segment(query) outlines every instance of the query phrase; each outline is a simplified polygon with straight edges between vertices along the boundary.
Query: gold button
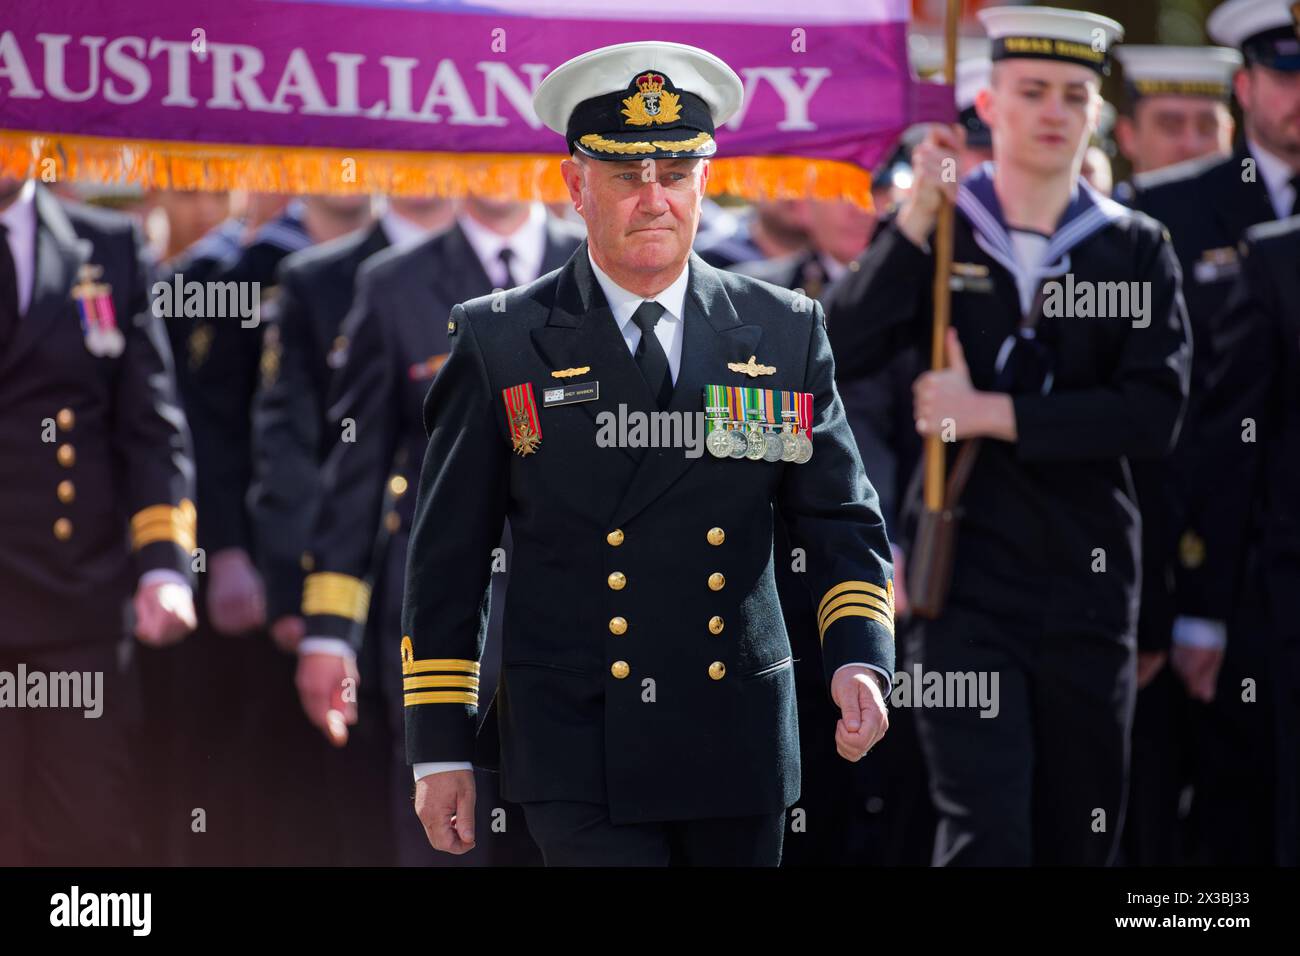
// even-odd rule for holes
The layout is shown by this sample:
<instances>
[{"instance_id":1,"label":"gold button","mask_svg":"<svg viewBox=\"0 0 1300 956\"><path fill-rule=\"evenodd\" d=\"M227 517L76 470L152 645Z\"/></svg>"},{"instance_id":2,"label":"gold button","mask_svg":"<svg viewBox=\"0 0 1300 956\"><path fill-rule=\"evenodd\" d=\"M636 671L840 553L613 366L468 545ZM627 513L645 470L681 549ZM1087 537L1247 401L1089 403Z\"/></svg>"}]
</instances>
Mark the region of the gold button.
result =
<instances>
[{"instance_id":1,"label":"gold button","mask_svg":"<svg viewBox=\"0 0 1300 956\"><path fill-rule=\"evenodd\" d=\"M620 529L615 529L607 534L606 540L608 544L615 547L620 546L624 540L624 532Z\"/></svg>"},{"instance_id":2,"label":"gold button","mask_svg":"<svg viewBox=\"0 0 1300 956\"><path fill-rule=\"evenodd\" d=\"M709 667L708 671L710 678L716 681L721 679L725 676L726 670L724 663L715 660Z\"/></svg>"},{"instance_id":3,"label":"gold button","mask_svg":"<svg viewBox=\"0 0 1300 956\"><path fill-rule=\"evenodd\" d=\"M397 512L391 511L385 515L385 527L389 533L395 533L401 528L401 519Z\"/></svg>"},{"instance_id":4,"label":"gold button","mask_svg":"<svg viewBox=\"0 0 1300 956\"><path fill-rule=\"evenodd\" d=\"M707 539L710 544L714 546L720 546L725 540L725 532L719 527L713 527L707 533Z\"/></svg>"},{"instance_id":5,"label":"gold button","mask_svg":"<svg viewBox=\"0 0 1300 956\"><path fill-rule=\"evenodd\" d=\"M626 585L626 577L624 572L616 571L609 574L607 580L609 587L614 590L622 590Z\"/></svg>"},{"instance_id":6,"label":"gold button","mask_svg":"<svg viewBox=\"0 0 1300 956\"><path fill-rule=\"evenodd\" d=\"M63 480L58 483L56 491L59 501L65 504L70 503L75 499L75 487L72 481L68 480Z\"/></svg>"},{"instance_id":7,"label":"gold button","mask_svg":"<svg viewBox=\"0 0 1300 956\"><path fill-rule=\"evenodd\" d=\"M723 631L724 625L723 619L719 616L714 615L709 621L708 624L709 631L715 635L719 634Z\"/></svg>"},{"instance_id":8,"label":"gold button","mask_svg":"<svg viewBox=\"0 0 1300 956\"><path fill-rule=\"evenodd\" d=\"M723 574L719 572L713 572L708 579L708 586L710 590L717 591L721 590L725 584L725 578Z\"/></svg>"},{"instance_id":9,"label":"gold button","mask_svg":"<svg viewBox=\"0 0 1300 956\"><path fill-rule=\"evenodd\" d=\"M620 616L617 616L610 619L608 626L610 631L616 635L621 635L625 633L628 625L626 619Z\"/></svg>"},{"instance_id":10,"label":"gold button","mask_svg":"<svg viewBox=\"0 0 1300 956\"><path fill-rule=\"evenodd\" d=\"M394 497L401 497L408 489L408 483L406 478L400 475L395 475L390 479L389 488Z\"/></svg>"},{"instance_id":11,"label":"gold button","mask_svg":"<svg viewBox=\"0 0 1300 956\"><path fill-rule=\"evenodd\" d=\"M71 409L66 407L58 411L56 417L56 421L59 429L63 431L70 431L73 427L75 423L75 415Z\"/></svg>"},{"instance_id":12,"label":"gold button","mask_svg":"<svg viewBox=\"0 0 1300 956\"><path fill-rule=\"evenodd\" d=\"M75 450L73 446L69 444L59 445L56 455L59 464L65 468L69 468L73 466L75 462Z\"/></svg>"},{"instance_id":13,"label":"gold button","mask_svg":"<svg viewBox=\"0 0 1300 956\"><path fill-rule=\"evenodd\" d=\"M71 521L66 518L58 518L54 524L53 529L54 536L60 540L67 540L71 537L73 529Z\"/></svg>"},{"instance_id":14,"label":"gold button","mask_svg":"<svg viewBox=\"0 0 1300 956\"><path fill-rule=\"evenodd\" d=\"M310 572L315 568L314 555L308 551L304 551L300 557L300 566L303 571Z\"/></svg>"},{"instance_id":15,"label":"gold button","mask_svg":"<svg viewBox=\"0 0 1300 956\"><path fill-rule=\"evenodd\" d=\"M628 663L622 660L614 662L611 666L611 674L617 679L624 679L630 674L630 667Z\"/></svg>"}]
</instances>

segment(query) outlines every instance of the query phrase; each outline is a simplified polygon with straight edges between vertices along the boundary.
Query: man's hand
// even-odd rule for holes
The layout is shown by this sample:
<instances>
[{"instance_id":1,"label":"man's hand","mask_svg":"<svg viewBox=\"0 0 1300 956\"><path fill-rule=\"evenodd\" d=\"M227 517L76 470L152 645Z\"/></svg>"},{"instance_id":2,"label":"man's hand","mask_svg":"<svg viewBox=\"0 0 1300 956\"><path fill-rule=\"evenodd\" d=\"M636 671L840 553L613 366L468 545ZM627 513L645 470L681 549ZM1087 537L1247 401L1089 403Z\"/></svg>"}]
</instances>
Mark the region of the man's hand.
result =
<instances>
[{"instance_id":1,"label":"man's hand","mask_svg":"<svg viewBox=\"0 0 1300 956\"><path fill-rule=\"evenodd\" d=\"M837 723L835 737L838 754L853 763L860 760L884 735L888 729L888 717L876 672L864 667L849 666L837 671L832 680L831 691L832 699L841 711L841 718Z\"/></svg>"},{"instance_id":2,"label":"man's hand","mask_svg":"<svg viewBox=\"0 0 1300 956\"><path fill-rule=\"evenodd\" d=\"M1163 651L1139 651L1137 657L1137 688L1141 689L1148 685L1160 671L1167 659L1167 653Z\"/></svg>"},{"instance_id":3,"label":"man's hand","mask_svg":"<svg viewBox=\"0 0 1300 956\"><path fill-rule=\"evenodd\" d=\"M270 632L273 641L279 649L288 653L294 653L305 636L306 632L306 622L302 617L294 615L285 615L276 619L271 626Z\"/></svg>"},{"instance_id":4,"label":"man's hand","mask_svg":"<svg viewBox=\"0 0 1300 956\"><path fill-rule=\"evenodd\" d=\"M347 743L348 735L347 727L356 724L358 719L356 697L359 686L359 675L354 660L350 657L328 654L313 653L300 656L295 680L304 712L313 725L317 726L334 747L342 747Z\"/></svg>"},{"instance_id":5,"label":"man's hand","mask_svg":"<svg viewBox=\"0 0 1300 956\"><path fill-rule=\"evenodd\" d=\"M265 596L263 584L247 553L241 548L225 548L213 554L209 560L208 573L207 604L208 616L214 630L224 635L238 635L265 627Z\"/></svg>"},{"instance_id":6,"label":"man's hand","mask_svg":"<svg viewBox=\"0 0 1300 956\"><path fill-rule=\"evenodd\" d=\"M1213 701L1224 653L1221 648L1208 648L1175 644L1172 650L1170 663L1172 668L1182 681L1188 693L1193 699L1207 703Z\"/></svg>"},{"instance_id":7,"label":"man's hand","mask_svg":"<svg viewBox=\"0 0 1300 956\"><path fill-rule=\"evenodd\" d=\"M473 770L452 770L425 775L416 782L415 809L433 848L440 851L460 855L475 847L474 828L476 791Z\"/></svg>"},{"instance_id":8,"label":"man's hand","mask_svg":"<svg viewBox=\"0 0 1300 956\"><path fill-rule=\"evenodd\" d=\"M898 228L914 245L925 247L929 236L934 229L944 200L955 203L958 189L958 168L957 151L964 145L965 135L961 126L933 126L913 151L911 160L913 175L913 185L896 218Z\"/></svg>"},{"instance_id":9,"label":"man's hand","mask_svg":"<svg viewBox=\"0 0 1300 956\"><path fill-rule=\"evenodd\" d=\"M949 328L946 340L948 367L941 370L930 370L919 376L913 384L915 425L921 436L938 435L946 441L985 436L1011 441L1016 439L1014 406L1009 396L1003 393L982 391L974 389L956 329Z\"/></svg>"},{"instance_id":10,"label":"man's hand","mask_svg":"<svg viewBox=\"0 0 1300 956\"><path fill-rule=\"evenodd\" d=\"M154 647L162 647L178 642L198 626L192 591L188 585L169 581L157 581L138 587L133 599L133 605L136 618L135 635L142 643Z\"/></svg>"}]
</instances>

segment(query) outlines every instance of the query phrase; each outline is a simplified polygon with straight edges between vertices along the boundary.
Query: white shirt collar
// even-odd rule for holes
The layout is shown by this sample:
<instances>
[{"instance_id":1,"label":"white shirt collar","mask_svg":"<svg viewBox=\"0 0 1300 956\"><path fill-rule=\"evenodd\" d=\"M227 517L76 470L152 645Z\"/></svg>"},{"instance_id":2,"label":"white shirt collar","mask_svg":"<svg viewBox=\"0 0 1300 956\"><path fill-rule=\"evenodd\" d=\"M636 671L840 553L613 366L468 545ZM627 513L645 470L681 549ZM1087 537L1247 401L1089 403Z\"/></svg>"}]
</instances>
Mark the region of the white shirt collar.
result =
<instances>
[{"instance_id":1,"label":"white shirt collar","mask_svg":"<svg viewBox=\"0 0 1300 956\"><path fill-rule=\"evenodd\" d=\"M596 264L588 246L587 252L593 271L621 332L625 330L634 312L648 298L629 291L618 285ZM689 260L677 278L661 292L650 298L664 306L665 312L661 320L680 321L684 314L684 302L689 280Z\"/></svg>"},{"instance_id":2,"label":"white shirt collar","mask_svg":"<svg viewBox=\"0 0 1300 956\"><path fill-rule=\"evenodd\" d=\"M1260 146L1257 142L1247 137L1247 145L1251 156L1255 159L1260 175L1278 218L1289 216L1291 212L1291 205L1295 199L1295 193L1289 181L1296 173L1284 160Z\"/></svg>"},{"instance_id":3,"label":"white shirt collar","mask_svg":"<svg viewBox=\"0 0 1300 956\"><path fill-rule=\"evenodd\" d=\"M500 258L501 251L508 246L513 254L511 272L520 284L534 281L540 274L545 251L547 211L542 203L531 203L529 218L509 236L503 236L487 228L462 211L458 216L457 221L488 275L496 286L504 287L505 274Z\"/></svg>"},{"instance_id":4,"label":"white shirt collar","mask_svg":"<svg viewBox=\"0 0 1300 956\"><path fill-rule=\"evenodd\" d=\"M12 203L0 213L0 218L7 230L7 240L14 263L18 288L19 314L25 316L31 299L35 277L36 213L34 199L36 185L34 179L28 179L20 189Z\"/></svg>"},{"instance_id":5,"label":"white shirt collar","mask_svg":"<svg viewBox=\"0 0 1300 956\"><path fill-rule=\"evenodd\" d=\"M413 245L429 236L431 231L396 212L390 207L384 213L381 219L381 227L391 246L402 247Z\"/></svg>"}]
</instances>

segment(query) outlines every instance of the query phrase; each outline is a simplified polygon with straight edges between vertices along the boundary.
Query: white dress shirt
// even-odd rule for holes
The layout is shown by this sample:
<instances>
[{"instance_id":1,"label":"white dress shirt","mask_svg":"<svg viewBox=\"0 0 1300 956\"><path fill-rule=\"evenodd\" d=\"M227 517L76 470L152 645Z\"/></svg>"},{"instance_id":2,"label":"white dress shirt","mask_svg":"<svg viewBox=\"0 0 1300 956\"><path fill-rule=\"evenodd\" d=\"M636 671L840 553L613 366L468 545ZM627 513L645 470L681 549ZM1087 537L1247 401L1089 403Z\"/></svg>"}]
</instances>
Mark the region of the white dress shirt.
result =
<instances>
[{"instance_id":1,"label":"white dress shirt","mask_svg":"<svg viewBox=\"0 0 1300 956\"><path fill-rule=\"evenodd\" d=\"M1288 181L1298 173L1289 164L1279 157L1264 149L1251 139L1247 138L1247 145L1251 156L1255 159L1260 178L1265 186L1277 218L1286 218L1292 214L1296 197L1296 190Z\"/></svg>"},{"instance_id":2,"label":"white dress shirt","mask_svg":"<svg viewBox=\"0 0 1300 956\"><path fill-rule=\"evenodd\" d=\"M23 185L10 205L0 213L0 220L7 229L7 243L14 262L17 285L19 314L20 318L26 315L33 294L35 261L36 216L34 203L35 181L29 179Z\"/></svg>"},{"instance_id":3,"label":"white dress shirt","mask_svg":"<svg viewBox=\"0 0 1300 956\"><path fill-rule=\"evenodd\" d=\"M495 288L508 288L515 284L527 284L539 277L545 252L547 211L542 203L531 203L529 218L510 235L504 236L491 230L463 212L458 216L457 221ZM500 255L504 248L509 248L512 255L510 271L513 275L514 284L508 280Z\"/></svg>"},{"instance_id":4,"label":"white dress shirt","mask_svg":"<svg viewBox=\"0 0 1300 956\"><path fill-rule=\"evenodd\" d=\"M380 221L381 227L391 246L400 248L413 246L430 235L431 230L407 218L390 207L383 214Z\"/></svg>"},{"instance_id":5,"label":"white dress shirt","mask_svg":"<svg viewBox=\"0 0 1300 956\"><path fill-rule=\"evenodd\" d=\"M689 265L684 265L678 277L661 292L648 298L629 291L616 284L595 262L588 246L588 255L594 274L630 352L634 357L641 338L641 329L631 320L635 311L644 301L656 301L666 309L653 329L667 357L674 385L677 380L681 361L684 321L684 307L689 277Z\"/></svg>"}]
</instances>

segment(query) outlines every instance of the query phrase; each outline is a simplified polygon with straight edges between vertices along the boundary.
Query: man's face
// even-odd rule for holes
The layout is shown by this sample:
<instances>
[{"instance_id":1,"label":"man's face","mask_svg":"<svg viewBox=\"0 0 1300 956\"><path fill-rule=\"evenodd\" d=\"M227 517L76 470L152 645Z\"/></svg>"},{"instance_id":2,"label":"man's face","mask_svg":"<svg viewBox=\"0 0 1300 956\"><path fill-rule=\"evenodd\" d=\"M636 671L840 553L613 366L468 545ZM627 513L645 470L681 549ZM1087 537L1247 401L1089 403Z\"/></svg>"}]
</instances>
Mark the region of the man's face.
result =
<instances>
[{"instance_id":1,"label":"man's face","mask_svg":"<svg viewBox=\"0 0 1300 956\"><path fill-rule=\"evenodd\" d=\"M697 230L708 173L708 161L694 158L630 161L603 161L580 155L562 164L562 171L576 210L586 222L590 247L599 264L623 272L653 274L687 261Z\"/></svg>"},{"instance_id":2,"label":"man's face","mask_svg":"<svg viewBox=\"0 0 1300 956\"><path fill-rule=\"evenodd\" d=\"M1239 71L1235 80L1235 90L1246 116L1247 129L1265 148L1287 160L1295 167L1300 168L1300 71L1285 72L1258 65Z\"/></svg>"},{"instance_id":3,"label":"man's face","mask_svg":"<svg viewBox=\"0 0 1300 956\"><path fill-rule=\"evenodd\" d=\"M1214 154L1227 154L1231 149L1233 123L1230 112L1225 104L1209 97L1176 95L1158 95L1141 98L1135 105L1132 118L1122 116L1115 130L1119 144L1137 172L1157 170L1173 164Z\"/></svg>"},{"instance_id":4,"label":"man's face","mask_svg":"<svg viewBox=\"0 0 1300 956\"><path fill-rule=\"evenodd\" d=\"M846 264L857 258L867 247L876 223L876 214L866 212L847 200L810 201L808 220L810 236L816 249Z\"/></svg>"},{"instance_id":5,"label":"man's face","mask_svg":"<svg viewBox=\"0 0 1300 956\"><path fill-rule=\"evenodd\" d=\"M1092 69L1072 63L1015 58L995 64L991 86L980 92L976 105L980 116L993 130L995 156L1003 161L1047 175L1077 169L1097 124L1101 102L1098 77Z\"/></svg>"}]
</instances>

